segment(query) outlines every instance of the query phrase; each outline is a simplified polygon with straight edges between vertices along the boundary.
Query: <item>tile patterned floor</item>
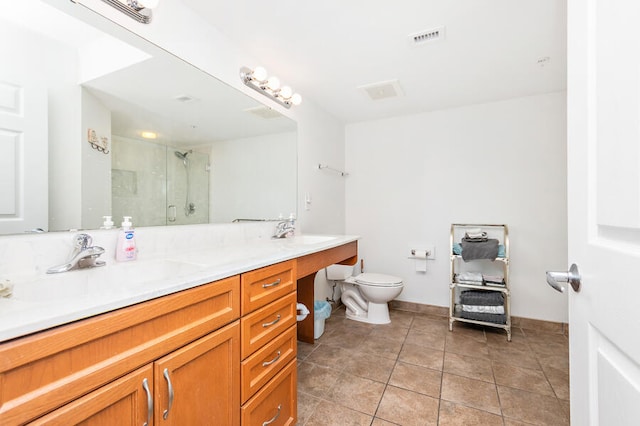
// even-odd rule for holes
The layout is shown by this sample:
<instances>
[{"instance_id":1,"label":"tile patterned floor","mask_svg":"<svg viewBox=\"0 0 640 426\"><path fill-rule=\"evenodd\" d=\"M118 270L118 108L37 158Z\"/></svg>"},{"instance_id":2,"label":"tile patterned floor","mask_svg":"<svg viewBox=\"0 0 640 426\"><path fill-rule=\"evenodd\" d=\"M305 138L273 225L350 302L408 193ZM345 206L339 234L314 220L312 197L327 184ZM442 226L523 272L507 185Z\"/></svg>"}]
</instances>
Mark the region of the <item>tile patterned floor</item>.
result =
<instances>
[{"instance_id":1,"label":"tile patterned floor","mask_svg":"<svg viewBox=\"0 0 640 426\"><path fill-rule=\"evenodd\" d=\"M404 425L455 425L468 426L569 425L569 384L568 339L563 335L516 328L512 329L512 342L507 342L505 332L499 329L473 327L457 322L453 332L449 332L446 318L391 310L392 323L388 325L370 325L346 319L341 308L326 321L324 334L314 345L298 342L298 426L361 425L365 426Z\"/></svg>"}]
</instances>

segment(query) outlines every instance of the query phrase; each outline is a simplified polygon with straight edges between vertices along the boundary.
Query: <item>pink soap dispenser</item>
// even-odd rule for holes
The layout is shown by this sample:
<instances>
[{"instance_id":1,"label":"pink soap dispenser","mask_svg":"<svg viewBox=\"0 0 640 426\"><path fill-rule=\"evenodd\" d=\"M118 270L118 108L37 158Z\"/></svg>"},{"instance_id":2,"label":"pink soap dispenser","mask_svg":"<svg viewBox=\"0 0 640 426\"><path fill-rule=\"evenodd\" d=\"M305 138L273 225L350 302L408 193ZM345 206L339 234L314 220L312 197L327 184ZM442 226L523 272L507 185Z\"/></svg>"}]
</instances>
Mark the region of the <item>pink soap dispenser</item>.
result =
<instances>
[{"instance_id":1,"label":"pink soap dispenser","mask_svg":"<svg viewBox=\"0 0 640 426\"><path fill-rule=\"evenodd\" d=\"M131 217L125 216L121 225L122 227L118 235L116 251L116 261L128 261L135 260L137 256L136 244L134 231L132 227Z\"/></svg>"}]
</instances>

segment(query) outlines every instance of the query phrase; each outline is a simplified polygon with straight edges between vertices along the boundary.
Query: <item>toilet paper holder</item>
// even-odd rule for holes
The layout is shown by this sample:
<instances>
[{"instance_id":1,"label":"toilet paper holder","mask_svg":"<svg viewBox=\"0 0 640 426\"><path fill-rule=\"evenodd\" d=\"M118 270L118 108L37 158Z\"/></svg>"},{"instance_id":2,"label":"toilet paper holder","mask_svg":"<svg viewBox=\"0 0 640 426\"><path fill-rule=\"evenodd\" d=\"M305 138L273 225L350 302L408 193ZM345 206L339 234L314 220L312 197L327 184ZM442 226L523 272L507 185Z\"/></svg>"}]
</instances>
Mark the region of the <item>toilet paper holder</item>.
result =
<instances>
[{"instance_id":1,"label":"toilet paper holder","mask_svg":"<svg viewBox=\"0 0 640 426\"><path fill-rule=\"evenodd\" d=\"M431 255L431 251L429 250L423 250L411 249L410 253L412 258L416 258L423 259L429 258Z\"/></svg>"}]
</instances>

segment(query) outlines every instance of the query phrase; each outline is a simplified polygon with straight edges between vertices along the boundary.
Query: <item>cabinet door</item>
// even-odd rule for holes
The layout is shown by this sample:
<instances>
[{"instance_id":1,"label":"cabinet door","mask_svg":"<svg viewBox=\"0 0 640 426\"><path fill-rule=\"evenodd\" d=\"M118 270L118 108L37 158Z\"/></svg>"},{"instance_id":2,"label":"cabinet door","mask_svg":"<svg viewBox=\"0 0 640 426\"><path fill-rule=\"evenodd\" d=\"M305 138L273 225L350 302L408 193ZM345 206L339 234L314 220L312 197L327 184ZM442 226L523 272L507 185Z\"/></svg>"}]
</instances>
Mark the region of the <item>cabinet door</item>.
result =
<instances>
[{"instance_id":1,"label":"cabinet door","mask_svg":"<svg viewBox=\"0 0 640 426\"><path fill-rule=\"evenodd\" d=\"M132 425L153 425L153 404L152 400L153 384L153 369L151 363L70 403L34 421L29 425L89 425L93 426Z\"/></svg>"},{"instance_id":2,"label":"cabinet door","mask_svg":"<svg viewBox=\"0 0 640 426\"><path fill-rule=\"evenodd\" d=\"M239 321L231 324L163 357L154 363L155 393L155 418L157 424L168 425L214 425L218 426L239 424L240 406L240 362L239 347L240 330Z\"/></svg>"}]
</instances>

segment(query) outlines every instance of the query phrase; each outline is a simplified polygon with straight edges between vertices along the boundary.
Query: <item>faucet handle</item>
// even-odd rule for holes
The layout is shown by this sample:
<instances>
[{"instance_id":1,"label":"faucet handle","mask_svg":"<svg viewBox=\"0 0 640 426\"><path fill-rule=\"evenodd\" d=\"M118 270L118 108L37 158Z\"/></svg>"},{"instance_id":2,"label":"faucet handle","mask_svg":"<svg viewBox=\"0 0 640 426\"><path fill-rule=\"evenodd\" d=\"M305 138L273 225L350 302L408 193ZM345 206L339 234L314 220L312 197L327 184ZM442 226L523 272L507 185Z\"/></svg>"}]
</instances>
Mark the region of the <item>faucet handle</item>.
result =
<instances>
[{"instance_id":1,"label":"faucet handle","mask_svg":"<svg viewBox=\"0 0 640 426\"><path fill-rule=\"evenodd\" d=\"M83 233L81 233L74 236L74 242L75 248L83 250L90 246L92 243L92 238L89 234Z\"/></svg>"}]
</instances>

